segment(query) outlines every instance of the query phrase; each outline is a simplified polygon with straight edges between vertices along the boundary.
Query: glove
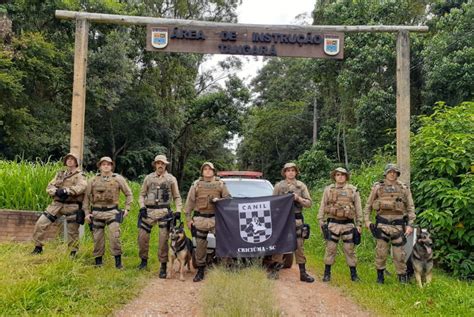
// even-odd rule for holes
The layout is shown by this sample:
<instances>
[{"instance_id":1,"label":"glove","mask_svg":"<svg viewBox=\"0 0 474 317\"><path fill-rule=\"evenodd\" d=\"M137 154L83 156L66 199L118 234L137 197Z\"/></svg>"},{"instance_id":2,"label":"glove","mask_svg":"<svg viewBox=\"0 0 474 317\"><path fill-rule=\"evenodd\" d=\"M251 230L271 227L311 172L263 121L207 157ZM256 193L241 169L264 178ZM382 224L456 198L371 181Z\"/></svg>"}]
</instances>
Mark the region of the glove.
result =
<instances>
[{"instance_id":1,"label":"glove","mask_svg":"<svg viewBox=\"0 0 474 317\"><path fill-rule=\"evenodd\" d=\"M62 200L66 200L68 197L69 196L67 190L64 188L60 188L56 190L55 195Z\"/></svg>"},{"instance_id":2,"label":"glove","mask_svg":"<svg viewBox=\"0 0 474 317\"><path fill-rule=\"evenodd\" d=\"M142 207L141 209L140 207L139 216L141 218L146 218L147 216L147 209L146 207Z\"/></svg>"}]
</instances>

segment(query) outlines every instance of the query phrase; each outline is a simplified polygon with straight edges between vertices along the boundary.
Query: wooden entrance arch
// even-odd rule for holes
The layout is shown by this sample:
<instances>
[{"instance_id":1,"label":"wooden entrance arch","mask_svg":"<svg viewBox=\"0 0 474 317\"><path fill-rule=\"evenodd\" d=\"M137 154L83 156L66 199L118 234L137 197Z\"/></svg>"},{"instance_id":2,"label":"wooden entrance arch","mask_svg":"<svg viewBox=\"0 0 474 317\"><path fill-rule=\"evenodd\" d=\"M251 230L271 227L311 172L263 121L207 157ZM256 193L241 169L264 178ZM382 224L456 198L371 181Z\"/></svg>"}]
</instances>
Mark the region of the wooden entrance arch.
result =
<instances>
[{"instance_id":1,"label":"wooden entrance arch","mask_svg":"<svg viewBox=\"0 0 474 317\"><path fill-rule=\"evenodd\" d=\"M408 184L410 183L410 51L409 32L428 32L428 26L367 25L355 26L321 26L313 25L309 26L289 25L261 25L226 23L148 17L115 15L72 11L56 10L55 14L58 19L76 20L73 94L72 103L70 151L79 154L81 162L83 157L87 61L89 26L90 22L126 25L152 25L158 28L173 27L171 28L216 30L217 34L223 30L239 30L235 32L231 31L221 35L220 40L227 43L222 43L218 46L195 45L195 50L189 50L189 46L182 45L172 51L204 53L215 53L223 52L233 54L256 55L269 55L278 56L274 50L257 47L237 47L226 44L236 42L236 36L244 30L253 30L262 31L266 34L283 34L288 42L283 42L279 36L279 44L289 44L289 36L295 34L308 34L305 44L316 44L317 39L308 35L312 33L324 33L385 32L397 33L396 50L397 54L396 83L396 126L397 148L397 161L401 170L401 180ZM325 56L312 46L306 46L311 48L313 53L292 54L292 50L285 49L290 53L284 53L279 56L295 56L337 58L342 58L342 54L337 57ZM206 36L189 30L186 34L182 32L178 34L178 38L183 39L201 40ZM267 42L267 37L261 35L262 42ZM274 36L270 41L277 41ZM296 41L297 37L291 38ZM218 47L219 51L215 51Z\"/></svg>"}]
</instances>

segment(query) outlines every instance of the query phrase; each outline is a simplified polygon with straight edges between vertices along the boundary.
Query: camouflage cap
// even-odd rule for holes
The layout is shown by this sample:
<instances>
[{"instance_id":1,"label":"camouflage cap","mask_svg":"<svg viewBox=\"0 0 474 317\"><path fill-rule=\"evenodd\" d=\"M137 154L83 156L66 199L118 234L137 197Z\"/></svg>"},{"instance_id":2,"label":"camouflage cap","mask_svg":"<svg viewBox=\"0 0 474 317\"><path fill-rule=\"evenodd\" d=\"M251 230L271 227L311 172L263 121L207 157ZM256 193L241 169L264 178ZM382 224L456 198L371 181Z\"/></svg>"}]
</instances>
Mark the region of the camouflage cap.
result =
<instances>
[{"instance_id":1,"label":"camouflage cap","mask_svg":"<svg viewBox=\"0 0 474 317\"><path fill-rule=\"evenodd\" d=\"M215 174L216 170L213 163L211 162L204 162L201 167L200 170L202 176L202 173L205 166L209 166L214 172Z\"/></svg>"},{"instance_id":2,"label":"camouflage cap","mask_svg":"<svg viewBox=\"0 0 474 317\"><path fill-rule=\"evenodd\" d=\"M66 160L70 157L74 158L76 162L76 166L79 166L79 159L78 155L77 155L73 153L69 153L63 158L63 162L65 166L66 164Z\"/></svg>"},{"instance_id":3,"label":"camouflage cap","mask_svg":"<svg viewBox=\"0 0 474 317\"><path fill-rule=\"evenodd\" d=\"M102 157L101 157L97 164L97 167L100 168L101 163L105 161L111 163L113 168L115 167L115 163L114 162L110 157L106 156Z\"/></svg>"},{"instance_id":4,"label":"camouflage cap","mask_svg":"<svg viewBox=\"0 0 474 317\"><path fill-rule=\"evenodd\" d=\"M392 170L396 172L399 177L401 174L399 167L396 164L390 163L386 165L384 169L384 174L382 175L386 176L388 172Z\"/></svg>"},{"instance_id":5,"label":"camouflage cap","mask_svg":"<svg viewBox=\"0 0 474 317\"><path fill-rule=\"evenodd\" d=\"M157 155L154 159L153 163L152 161L152 166L154 166L156 162L160 161L167 165L169 165L169 161L168 163L167 159L165 155Z\"/></svg>"},{"instance_id":6,"label":"camouflage cap","mask_svg":"<svg viewBox=\"0 0 474 317\"><path fill-rule=\"evenodd\" d=\"M285 177L285 173L286 169L291 168L295 168L296 172L296 174L297 176L300 172L296 164L294 163L286 163L282 169L281 171L281 175L284 177Z\"/></svg>"},{"instance_id":7,"label":"camouflage cap","mask_svg":"<svg viewBox=\"0 0 474 317\"><path fill-rule=\"evenodd\" d=\"M335 182L335 175L337 172L342 173L346 175L346 181L349 181L350 177L350 174L345 168L339 167L332 171L330 175L331 179Z\"/></svg>"}]
</instances>

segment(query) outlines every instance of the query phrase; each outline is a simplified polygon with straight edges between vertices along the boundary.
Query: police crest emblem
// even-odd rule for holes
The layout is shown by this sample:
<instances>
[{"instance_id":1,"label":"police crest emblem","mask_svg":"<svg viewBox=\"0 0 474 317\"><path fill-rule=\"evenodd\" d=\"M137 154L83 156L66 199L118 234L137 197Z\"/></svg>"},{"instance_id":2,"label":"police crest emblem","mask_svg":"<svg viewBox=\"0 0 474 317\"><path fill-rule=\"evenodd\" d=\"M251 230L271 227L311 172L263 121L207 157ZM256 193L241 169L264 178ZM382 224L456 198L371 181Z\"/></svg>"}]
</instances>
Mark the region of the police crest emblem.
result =
<instances>
[{"instance_id":1,"label":"police crest emblem","mask_svg":"<svg viewBox=\"0 0 474 317\"><path fill-rule=\"evenodd\" d=\"M161 49L166 47L168 43L168 29L166 28L157 28L153 27L151 30L151 45L155 48Z\"/></svg>"},{"instance_id":2,"label":"police crest emblem","mask_svg":"<svg viewBox=\"0 0 474 317\"><path fill-rule=\"evenodd\" d=\"M270 201L264 201L262 202L248 203L238 204L239 214L240 235L243 240L250 243L260 243L269 239L272 235L272 221L271 216Z\"/></svg>"},{"instance_id":3,"label":"police crest emblem","mask_svg":"<svg viewBox=\"0 0 474 317\"><path fill-rule=\"evenodd\" d=\"M324 35L324 53L331 56L337 55L340 51L340 37L336 35Z\"/></svg>"}]
</instances>

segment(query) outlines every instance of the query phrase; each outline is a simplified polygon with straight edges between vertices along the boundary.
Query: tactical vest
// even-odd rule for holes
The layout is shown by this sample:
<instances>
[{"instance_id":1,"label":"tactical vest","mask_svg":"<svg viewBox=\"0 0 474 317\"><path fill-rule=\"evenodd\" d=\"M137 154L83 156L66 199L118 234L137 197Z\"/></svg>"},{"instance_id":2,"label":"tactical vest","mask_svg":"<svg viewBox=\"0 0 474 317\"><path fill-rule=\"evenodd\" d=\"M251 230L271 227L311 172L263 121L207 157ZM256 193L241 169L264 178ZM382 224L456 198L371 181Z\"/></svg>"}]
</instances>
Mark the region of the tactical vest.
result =
<instances>
[{"instance_id":1,"label":"tactical vest","mask_svg":"<svg viewBox=\"0 0 474 317\"><path fill-rule=\"evenodd\" d=\"M114 205L118 205L119 201L120 186L117 179L118 175L114 174L105 178L99 175L95 176L92 182L92 205L95 206L104 207Z\"/></svg>"},{"instance_id":2,"label":"tactical vest","mask_svg":"<svg viewBox=\"0 0 474 317\"><path fill-rule=\"evenodd\" d=\"M222 198L222 182L217 178L213 179L215 180L209 181L204 181L202 178L195 182L196 198L196 207L197 211L202 212L207 212L211 213L215 212L215 206L211 199L216 198Z\"/></svg>"},{"instance_id":3,"label":"tactical vest","mask_svg":"<svg viewBox=\"0 0 474 317\"><path fill-rule=\"evenodd\" d=\"M169 208L171 201L171 192L172 180L167 174L163 177L158 177L154 175L149 178L148 190L146 194L145 201L145 206L160 206L160 208Z\"/></svg>"},{"instance_id":4,"label":"tactical vest","mask_svg":"<svg viewBox=\"0 0 474 317\"><path fill-rule=\"evenodd\" d=\"M377 210L377 214L382 215L404 215L407 211L406 207L407 199L404 185L398 182L391 186L387 185L381 181L378 185L379 187L377 191L377 199L375 199L372 205L373 209Z\"/></svg>"},{"instance_id":5,"label":"tactical vest","mask_svg":"<svg viewBox=\"0 0 474 317\"><path fill-rule=\"evenodd\" d=\"M77 171L72 174L68 175L66 175L66 171L59 171L57 175L56 179L53 185L58 188L68 188L77 185L77 184L81 177L84 177L81 171L75 170ZM60 201L63 202L69 203L74 202L82 202L84 197L84 193L82 193L82 194L74 196L72 195L68 196L68 198L64 201Z\"/></svg>"},{"instance_id":6,"label":"tactical vest","mask_svg":"<svg viewBox=\"0 0 474 317\"><path fill-rule=\"evenodd\" d=\"M334 185L331 185L329 193L329 199L325 207L325 212L331 216L338 218L342 218L353 219L355 218L354 193L354 189L350 187L346 186L346 188L338 188Z\"/></svg>"},{"instance_id":7,"label":"tactical vest","mask_svg":"<svg viewBox=\"0 0 474 317\"><path fill-rule=\"evenodd\" d=\"M284 194L293 193L305 198L303 195L304 191L303 192L304 187L303 187L302 183L296 180L296 184L292 183L290 184L285 180L284 180L279 183L280 192ZM298 202L294 202L293 207L293 211L296 213L301 213L303 208L303 206Z\"/></svg>"}]
</instances>

